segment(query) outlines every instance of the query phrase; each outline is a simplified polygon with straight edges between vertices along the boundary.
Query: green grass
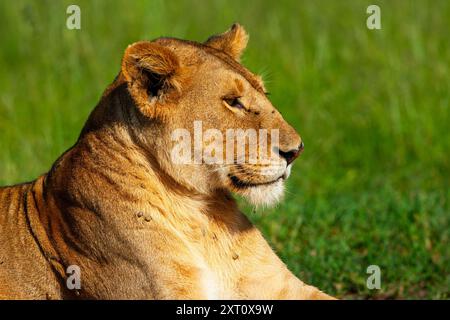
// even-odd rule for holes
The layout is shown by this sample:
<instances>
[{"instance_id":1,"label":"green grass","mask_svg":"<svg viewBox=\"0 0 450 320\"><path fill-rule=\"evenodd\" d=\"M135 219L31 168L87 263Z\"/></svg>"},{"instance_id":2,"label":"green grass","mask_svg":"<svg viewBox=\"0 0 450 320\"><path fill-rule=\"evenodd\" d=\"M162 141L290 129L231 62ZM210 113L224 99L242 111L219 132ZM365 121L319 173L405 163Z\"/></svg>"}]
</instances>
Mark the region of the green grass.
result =
<instances>
[{"instance_id":1,"label":"green grass","mask_svg":"<svg viewBox=\"0 0 450 320\"><path fill-rule=\"evenodd\" d=\"M373 1L117 1L76 1L82 9L82 30L74 31L65 29L66 7L75 1L16 1L0 1L0 89L0 186L33 179L50 168L53 161L75 141L86 118L105 88L118 73L121 56L126 46L134 41L164 36L203 40L213 33L222 32L235 20L244 25L250 34L250 42L243 61L253 71L264 75L274 103L302 135L306 146L305 152L295 165L285 201L275 209L251 215L290 268L304 280L342 298L449 298L450 284L449 220L450 140L450 49L448 33L450 29L450 1L376 1L382 12L382 30L372 31L365 27L366 9ZM367 265L378 264L382 270L381 290L368 290L365 285Z\"/></svg>"}]
</instances>

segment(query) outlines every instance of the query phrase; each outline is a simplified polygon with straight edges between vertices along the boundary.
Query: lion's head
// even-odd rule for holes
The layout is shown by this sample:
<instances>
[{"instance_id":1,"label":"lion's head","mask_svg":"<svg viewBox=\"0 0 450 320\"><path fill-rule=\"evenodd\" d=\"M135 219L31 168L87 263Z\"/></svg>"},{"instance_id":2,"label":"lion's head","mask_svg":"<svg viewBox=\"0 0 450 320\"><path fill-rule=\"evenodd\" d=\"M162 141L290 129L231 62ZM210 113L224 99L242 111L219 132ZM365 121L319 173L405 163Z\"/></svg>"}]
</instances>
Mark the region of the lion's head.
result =
<instances>
[{"instance_id":1,"label":"lion's head","mask_svg":"<svg viewBox=\"0 0 450 320\"><path fill-rule=\"evenodd\" d=\"M226 189L242 195L255 204L271 204L281 199L285 179L289 176L291 165L304 147L298 134L282 117L268 99L262 81L239 63L239 59L247 43L248 36L241 26L234 24L227 32L210 37L204 44L170 38L161 38L151 42L139 42L129 46L123 56L121 75L137 108L145 120L139 122L141 135L162 169L177 182L199 193L209 193L219 189ZM173 158L176 153L188 160L180 162ZM252 150L259 150L256 158L249 159ZM229 138L230 128L236 135L233 143ZM265 150L260 144L267 132ZM239 141L239 137L244 131L244 139ZM238 145L243 141L248 143L243 147ZM216 159L224 161L211 161L211 156ZM272 151L271 157L264 157ZM236 151L241 147L241 153Z\"/></svg>"}]
</instances>

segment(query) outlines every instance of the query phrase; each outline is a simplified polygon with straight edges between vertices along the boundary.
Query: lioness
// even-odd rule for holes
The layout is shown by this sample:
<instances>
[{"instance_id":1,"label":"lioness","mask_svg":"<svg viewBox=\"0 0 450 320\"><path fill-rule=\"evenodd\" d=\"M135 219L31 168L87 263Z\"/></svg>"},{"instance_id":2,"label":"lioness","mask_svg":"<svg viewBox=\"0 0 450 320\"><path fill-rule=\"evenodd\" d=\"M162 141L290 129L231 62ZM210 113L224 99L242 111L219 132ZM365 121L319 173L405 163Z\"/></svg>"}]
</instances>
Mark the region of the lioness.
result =
<instances>
[{"instance_id":1,"label":"lioness","mask_svg":"<svg viewBox=\"0 0 450 320\"><path fill-rule=\"evenodd\" d=\"M239 59L249 39L242 26L235 24L226 33L213 36L203 43L167 38L135 43L129 46L124 54L119 75L107 89L85 125L76 144L59 158L49 172L33 182L0 189L0 298L7 299L325 299L332 298L313 287L305 284L293 275L276 255L261 234L238 208L230 193L234 192L248 198L254 204L271 203L279 200L292 163L303 147L300 137L271 104L260 79L241 65ZM279 151L275 160L268 164L176 164L170 153L174 145L172 134L179 127L193 131L193 122L201 120L205 129L215 128L223 132L228 128L279 129ZM68 285L68 266L79 266L81 289ZM270 174L261 174L261 169L271 168Z\"/></svg>"}]
</instances>

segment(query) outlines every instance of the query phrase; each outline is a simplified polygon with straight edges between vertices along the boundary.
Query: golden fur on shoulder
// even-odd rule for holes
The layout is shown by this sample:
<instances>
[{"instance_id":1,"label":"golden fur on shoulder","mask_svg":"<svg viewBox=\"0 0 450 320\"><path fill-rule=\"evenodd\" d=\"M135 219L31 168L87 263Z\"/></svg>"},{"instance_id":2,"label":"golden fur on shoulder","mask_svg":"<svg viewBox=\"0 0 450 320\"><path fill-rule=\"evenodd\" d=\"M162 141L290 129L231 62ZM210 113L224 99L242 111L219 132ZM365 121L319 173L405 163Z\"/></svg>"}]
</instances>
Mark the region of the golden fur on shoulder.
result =
<instances>
[{"instance_id":1,"label":"golden fur on shoulder","mask_svg":"<svg viewBox=\"0 0 450 320\"><path fill-rule=\"evenodd\" d=\"M292 161L301 150L302 140L268 100L262 81L241 65L239 59L247 43L248 37L244 29L236 24L225 33L211 37L204 43L167 38L132 44L125 51L119 75L106 91L90 116L76 144L58 159L49 172L33 182L0 189L0 298L7 299L327 299L331 297L297 279L276 255L259 232L238 208L231 194L240 194L256 205L278 202L283 194L284 180L288 177ZM171 157L175 142L172 138L173 131L183 127L194 134L194 121L202 121L203 129L216 129L223 133L229 128L279 130L279 156L269 164L176 164ZM68 266L80 267L81 289L71 290L66 285Z\"/></svg>"}]
</instances>

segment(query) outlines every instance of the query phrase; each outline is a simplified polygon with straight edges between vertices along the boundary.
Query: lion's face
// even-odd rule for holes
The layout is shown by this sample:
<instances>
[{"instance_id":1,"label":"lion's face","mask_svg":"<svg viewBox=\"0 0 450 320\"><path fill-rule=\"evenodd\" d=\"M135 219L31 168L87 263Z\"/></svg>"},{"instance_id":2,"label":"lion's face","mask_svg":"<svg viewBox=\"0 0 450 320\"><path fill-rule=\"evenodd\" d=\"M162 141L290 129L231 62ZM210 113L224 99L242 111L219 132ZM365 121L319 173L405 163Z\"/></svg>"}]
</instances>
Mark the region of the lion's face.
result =
<instances>
[{"instance_id":1,"label":"lion's face","mask_svg":"<svg viewBox=\"0 0 450 320\"><path fill-rule=\"evenodd\" d=\"M226 189L242 195L255 204L271 204L281 199L285 179L289 176L292 163L303 149L301 138L273 106L268 98L261 80L239 64L239 58L247 42L247 35L241 26L234 25L230 30L220 35L212 37L204 44L164 38L151 42L142 42L130 46L124 56L122 71L128 83L128 89L141 112L150 119L146 139L162 168L177 181L204 194L217 189Z\"/></svg>"}]
</instances>

